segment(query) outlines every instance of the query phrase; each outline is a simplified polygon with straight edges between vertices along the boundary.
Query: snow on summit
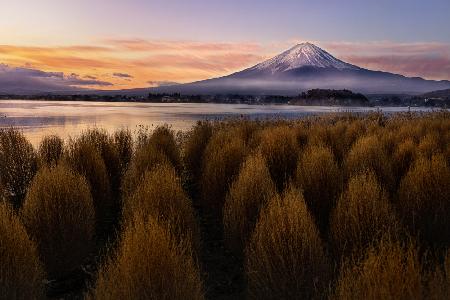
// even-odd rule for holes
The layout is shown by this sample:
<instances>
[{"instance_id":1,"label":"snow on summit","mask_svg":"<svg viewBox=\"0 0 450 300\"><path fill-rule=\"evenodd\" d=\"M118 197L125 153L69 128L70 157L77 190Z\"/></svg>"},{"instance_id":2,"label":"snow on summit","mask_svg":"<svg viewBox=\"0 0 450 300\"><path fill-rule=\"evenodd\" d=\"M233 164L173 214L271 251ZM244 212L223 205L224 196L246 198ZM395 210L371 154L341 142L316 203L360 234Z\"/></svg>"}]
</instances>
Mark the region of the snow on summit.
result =
<instances>
[{"instance_id":1,"label":"snow on summit","mask_svg":"<svg viewBox=\"0 0 450 300\"><path fill-rule=\"evenodd\" d=\"M344 69L359 69L358 67L344 62L332 56L332 55L313 44L309 43L301 43L286 51L272 58L257 65L250 69L257 70L263 70L272 73L282 72L298 68L307 66L321 68L333 68L341 70Z\"/></svg>"}]
</instances>

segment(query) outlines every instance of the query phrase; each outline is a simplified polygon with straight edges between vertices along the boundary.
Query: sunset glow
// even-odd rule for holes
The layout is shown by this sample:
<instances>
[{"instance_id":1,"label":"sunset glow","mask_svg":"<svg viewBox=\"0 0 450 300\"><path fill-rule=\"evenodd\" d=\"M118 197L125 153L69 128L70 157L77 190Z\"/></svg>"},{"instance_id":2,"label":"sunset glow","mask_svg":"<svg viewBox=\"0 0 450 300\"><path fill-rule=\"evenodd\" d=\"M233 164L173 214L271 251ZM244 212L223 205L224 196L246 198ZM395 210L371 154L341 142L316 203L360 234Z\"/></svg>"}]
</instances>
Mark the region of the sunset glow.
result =
<instances>
[{"instance_id":1,"label":"sunset glow","mask_svg":"<svg viewBox=\"0 0 450 300\"><path fill-rule=\"evenodd\" d=\"M450 11L449 1L434 1L425 5L419 1L399 1L395 4L381 0L380 8L367 3L363 6L357 1L342 1L342 6L332 3L308 4L304 1L287 1L278 7L273 1L230 1L225 4L218 1L173 1L169 4L164 1L94 1L38 1L34 2L1 0L0 21L0 63L3 69L17 73L15 68L63 73L61 80L69 80L71 85L100 89L120 89L155 86L174 82L183 83L226 75L253 65L302 41L313 41L339 58L362 67L433 79L450 79L450 21L442 15ZM361 29L349 31L351 25L346 8L352 5L353 19L366 18ZM371 16L383 7L391 12L375 18ZM286 19L282 15L291 16L296 10L300 17ZM437 21L430 24L423 20L431 17ZM389 24L395 24L395 30L388 30ZM415 26L411 27L412 18Z\"/></svg>"}]
</instances>

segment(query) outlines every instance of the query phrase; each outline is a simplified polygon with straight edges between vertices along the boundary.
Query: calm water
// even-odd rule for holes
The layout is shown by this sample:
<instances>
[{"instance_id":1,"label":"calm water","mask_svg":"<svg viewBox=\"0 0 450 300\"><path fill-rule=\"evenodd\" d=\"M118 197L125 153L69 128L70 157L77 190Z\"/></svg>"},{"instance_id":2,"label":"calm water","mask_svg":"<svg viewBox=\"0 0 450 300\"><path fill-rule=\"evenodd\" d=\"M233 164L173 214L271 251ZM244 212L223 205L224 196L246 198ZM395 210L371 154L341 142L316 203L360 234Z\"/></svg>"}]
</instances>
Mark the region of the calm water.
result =
<instances>
[{"instance_id":1,"label":"calm water","mask_svg":"<svg viewBox=\"0 0 450 300\"><path fill-rule=\"evenodd\" d=\"M49 134L57 134L65 138L78 135L82 131L88 128L99 127L112 131L122 128L128 128L133 131L137 129L139 125L147 126L151 128L165 123L170 124L174 130L187 130L198 120L208 119L212 120L244 115L253 118L281 117L286 118L296 118L312 114L345 111L355 111L360 112L372 110L376 110L377 108L358 107L354 108L315 106L261 105L227 104L174 104L134 103L120 102L116 103L102 102L92 102L44 101L0 100L0 127L14 126L22 129L25 135L31 140L34 145L38 144L42 137ZM382 111L389 112L406 111L408 108L390 107L382 107ZM427 110L427 108L414 108L414 110Z\"/></svg>"}]
</instances>

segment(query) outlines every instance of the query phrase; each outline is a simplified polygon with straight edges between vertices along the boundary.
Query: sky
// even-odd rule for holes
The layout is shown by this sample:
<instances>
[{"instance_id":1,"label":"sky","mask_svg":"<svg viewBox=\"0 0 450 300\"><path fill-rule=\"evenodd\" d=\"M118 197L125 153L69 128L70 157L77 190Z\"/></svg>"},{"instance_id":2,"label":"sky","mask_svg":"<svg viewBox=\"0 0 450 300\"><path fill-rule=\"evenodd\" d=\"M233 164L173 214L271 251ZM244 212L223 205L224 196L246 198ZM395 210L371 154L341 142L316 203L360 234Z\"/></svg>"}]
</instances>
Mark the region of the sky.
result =
<instances>
[{"instance_id":1,"label":"sky","mask_svg":"<svg viewBox=\"0 0 450 300\"><path fill-rule=\"evenodd\" d=\"M316 44L339 58L362 67L433 79L450 79L450 0L398 0L394 1L334 0L298 1L288 0L230 0L226 1L208 0L127 0L44 0L36 1L14 0L0 0L0 78L37 78L56 84L104 89L119 89L162 85L174 82L188 82L226 75L253 65L301 42L309 41Z\"/></svg>"}]
</instances>

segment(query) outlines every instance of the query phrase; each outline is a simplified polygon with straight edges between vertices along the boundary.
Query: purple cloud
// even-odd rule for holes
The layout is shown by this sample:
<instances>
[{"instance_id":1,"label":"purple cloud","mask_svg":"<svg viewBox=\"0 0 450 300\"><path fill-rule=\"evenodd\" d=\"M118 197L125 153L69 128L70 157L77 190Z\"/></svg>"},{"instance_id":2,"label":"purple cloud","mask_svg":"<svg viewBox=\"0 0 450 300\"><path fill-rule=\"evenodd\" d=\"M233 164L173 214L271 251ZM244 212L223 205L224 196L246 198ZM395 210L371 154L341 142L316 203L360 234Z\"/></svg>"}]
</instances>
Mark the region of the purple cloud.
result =
<instances>
[{"instance_id":1,"label":"purple cloud","mask_svg":"<svg viewBox=\"0 0 450 300\"><path fill-rule=\"evenodd\" d=\"M24 94L48 92L62 92L82 90L84 86L112 86L112 83L91 79L82 79L79 75L74 73L67 75L61 72L47 72L40 70L27 67L14 67L4 64L0 64L0 93L7 94Z\"/></svg>"},{"instance_id":2,"label":"purple cloud","mask_svg":"<svg viewBox=\"0 0 450 300\"><path fill-rule=\"evenodd\" d=\"M126 73L113 73L113 76L115 77L124 78L129 78L127 79L135 78L133 76Z\"/></svg>"},{"instance_id":3,"label":"purple cloud","mask_svg":"<svg viewBox=\"0 0 450 300\"><path fill-rule=\"evenodd\" d=\"M151 87L156 87L169 86L176 85L180 84L180 83L169 81L147 81L147 82L150 86Z\"/></svg>"}]
</instances>

